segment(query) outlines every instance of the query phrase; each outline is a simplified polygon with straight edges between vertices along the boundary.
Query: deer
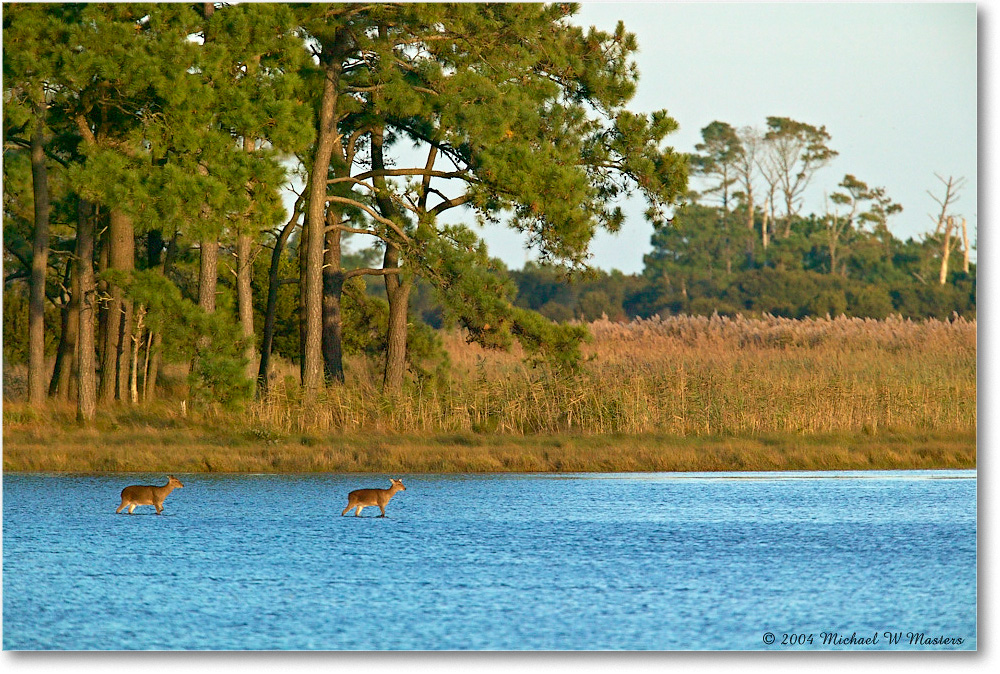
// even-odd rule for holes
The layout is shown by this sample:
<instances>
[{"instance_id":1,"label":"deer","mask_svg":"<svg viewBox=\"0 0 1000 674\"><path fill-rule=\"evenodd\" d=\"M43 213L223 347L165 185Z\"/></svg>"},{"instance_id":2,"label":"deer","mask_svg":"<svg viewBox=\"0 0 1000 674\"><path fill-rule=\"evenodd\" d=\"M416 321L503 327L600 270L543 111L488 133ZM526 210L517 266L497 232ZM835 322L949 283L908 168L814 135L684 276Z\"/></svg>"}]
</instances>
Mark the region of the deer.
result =
<instances>
[{"instance_id":1,"label":"deer","mask_svg":"<svg viewBox=\"0 0 1000 674\"><path fill-rule=\"evenodd\" d=\"M385 508L393 496L399 491L406 491L401 479L390 478L391 485L388 489L371 488L354 490L349 493L347 507L342 511L342 516L346 515L352 508L356 509L355 516L360 516L364 507L371 506L378 506L381 512L380 517L386 517Z\"/></svg>"},{"instance_id":2,"label":"deer","mask_svg":"<svg viewBox=\"0 0 1000 674\"><path fill-rule=\"evenodd\" d=\"M121 503L115 514L119 513L128 505L128 514L132 514L137 505L153 505L156 509L156 515L162 514L164 500L175 488L184 486L179 480L172 475L168 475L168 482L165 486L143 485L135 485L124 488L121 493Z\"/></svg>"}]
</instances>

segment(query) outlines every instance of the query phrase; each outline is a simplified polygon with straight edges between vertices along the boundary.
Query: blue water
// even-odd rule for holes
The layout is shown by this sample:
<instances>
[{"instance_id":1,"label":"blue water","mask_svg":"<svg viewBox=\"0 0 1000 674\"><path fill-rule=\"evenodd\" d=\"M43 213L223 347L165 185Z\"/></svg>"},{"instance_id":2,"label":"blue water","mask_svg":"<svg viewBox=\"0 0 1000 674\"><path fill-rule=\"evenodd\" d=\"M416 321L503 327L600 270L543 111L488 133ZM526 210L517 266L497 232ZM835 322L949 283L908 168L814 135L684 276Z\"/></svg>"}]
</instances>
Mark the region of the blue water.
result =
<instances>
[{"instance_id":1,"label":"blue water","mask_svg":"<svg viewBox=\"0 0 1000 674\"><path fill-rule=\"evenodd\" d=\"M369 507L362 518L340 516L351 488L388 485L388 478L353 475L177 475L186 485L170 494L161 517L144 505L132 516L114 514L121 488L130 484L164 484L164 475L64 476L8 473L3 476L3 647L7 649L563 649L964 650L976 648L976 475L974 471L899 472L402 476L408 488L394 497L383 520ZM878 644L824 644L823 633L854 641L878 635ZM889 644L885 632L902 633L898 644ZM963 643L925 643L940 636Z\"/></svg>"}]
</instances>

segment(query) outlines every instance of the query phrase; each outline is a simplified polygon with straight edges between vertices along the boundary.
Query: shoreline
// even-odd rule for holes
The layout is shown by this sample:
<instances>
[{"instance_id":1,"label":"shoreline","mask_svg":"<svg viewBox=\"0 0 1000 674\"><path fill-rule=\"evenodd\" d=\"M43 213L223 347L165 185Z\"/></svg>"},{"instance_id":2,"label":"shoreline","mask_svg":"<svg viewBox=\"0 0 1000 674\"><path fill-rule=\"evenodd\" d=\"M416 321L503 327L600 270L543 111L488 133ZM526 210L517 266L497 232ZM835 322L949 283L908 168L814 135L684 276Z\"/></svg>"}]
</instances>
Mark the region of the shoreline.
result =
<instances>
[{"instance_id":1,"label":"shoreline","mask_svg":"<svg viewBox=\"0 0 1000 674\"><path fill-rule=\"evenodd\" d=\"M386 434L320 436L312 435L262 439L204 429L160 429L155 434L124 430L99 432L92 429L41 435L24 431L3 433L3 471L26 473L101 473L164 472L220 474L371 473L380 474L718 472L975 469L977 465L976 431L952 432L889 431L878 433L773 434L752 436L593 435L569 434L511 436L461 433L422 436Z\"/></svg>"}]
</instances>

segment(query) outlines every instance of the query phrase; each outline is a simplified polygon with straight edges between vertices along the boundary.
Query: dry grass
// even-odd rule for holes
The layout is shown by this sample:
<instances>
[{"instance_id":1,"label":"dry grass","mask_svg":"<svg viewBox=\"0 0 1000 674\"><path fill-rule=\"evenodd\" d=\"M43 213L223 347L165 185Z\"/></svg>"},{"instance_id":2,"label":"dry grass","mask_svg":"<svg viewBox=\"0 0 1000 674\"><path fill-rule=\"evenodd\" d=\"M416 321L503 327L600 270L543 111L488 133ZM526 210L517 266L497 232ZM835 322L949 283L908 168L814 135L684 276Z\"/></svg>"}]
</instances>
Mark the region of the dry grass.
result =
<instances>
[{"instance_id":1,"label":"dry grass","mask_svg":"<svg viewBox=\"0 0 1000 674\"><path fill-rule=\"evenodd\" d=\"M545 368L525 366L518 353L485 352L453 332L445 338L454 369L450 381L418 388L399 398L380 396L375 381L363 367L349 386L330 388L314 405L303 405L295 385L279 384L270 399L250 405L246 417L253 426L284 433L314 430L325 432L442 433L483 432L519 435L542 433L626 434L661 433L683 436L734 435L777 433L878 432L887 430L964 432L976 429L976 322L833 319L805 320L690 317L617 324L602 320L590 325L595 340L584 349L590 359L583 371L567 378Z\"/></svg>"},{"instance_id":2,"label":"dry grass","mask_svg":"<svg viewBox=\"0 0 1000 674\"><path fill-rule=\"evenodd\" d=\"M389 474L490 472L607 472L666 471L886 469L941 469L976 468L975 436L967 434L884 434L877 436L829 434L806 436L763 436L751 438L684 438L666 435L614 436L586 436L573 434L522 436L462 434L433 436L341 435L329 437L310 435L260 437L251 432L241 433L190 427L166 428L154 432L137 424L108 432L76 428L52 434L16 432L16 441L4 444L3 471L98 472L116 471L171 472L375 472Z\"/></svg>"},{"instance_id":3,"label":"dry grass","mask_svg":"<svg viewBox=\"0 0 1000 674\"><path fill-rule=\"evenodd\" d=\"M486 352L452 332L445 339L453 365L450 379L418 385L398 397L379 394L375 370L363 362L349 362L349 385L330 388L311 402L304 401L292 368L276 377L271 396L236 414L208 410L181 417L178 402L104 409L93 428L77 427L72 407L53 405L40 413L9 399L4 404L4 470L311 471L449 472L520 471L741 470L976 467L976 323L960 319L953 322L849 319L793 320L767 318L760 320L698 317L640 321L622 325L600 320L590 326L595 339L584 348L590 359L582 371L569 377L523 364L518 353Z\"/></svg>"}]
</instances>

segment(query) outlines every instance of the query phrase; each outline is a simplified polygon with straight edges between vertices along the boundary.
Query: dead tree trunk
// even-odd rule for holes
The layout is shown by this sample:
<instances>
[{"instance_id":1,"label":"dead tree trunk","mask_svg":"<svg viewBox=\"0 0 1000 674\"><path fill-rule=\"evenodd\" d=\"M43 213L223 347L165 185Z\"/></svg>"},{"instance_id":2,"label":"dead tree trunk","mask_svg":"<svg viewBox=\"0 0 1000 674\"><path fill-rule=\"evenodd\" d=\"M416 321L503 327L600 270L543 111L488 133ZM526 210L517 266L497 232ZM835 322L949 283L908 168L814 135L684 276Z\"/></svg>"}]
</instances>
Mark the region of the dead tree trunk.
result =
<instances>
[{"instance_id":1,"label":"dead tree trunk","mask_svg":"<svg viewBox=\"0 0 1000 674\"><path fill-rule=\"evenodd\" d=\"M962 221L963 257L963 272L968 274L970 269L970 255L969 242L966 219L963 216Z\"/></svg>"},{"instance_id":2,"label":"dead tree trunk","mask_svg":"<svg viewBox=\"0 0 1000 674\"><path fill-rule=\"evenodd\" d=\"M942 257L939 278L939 284L942 285L946 284L950 254L952 246L951 238L954 227L954 218L950 216L945 219L943 230L943 240Z\"/></svg>"}]
</instances>

